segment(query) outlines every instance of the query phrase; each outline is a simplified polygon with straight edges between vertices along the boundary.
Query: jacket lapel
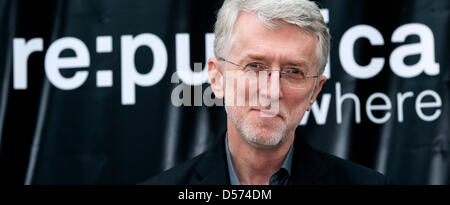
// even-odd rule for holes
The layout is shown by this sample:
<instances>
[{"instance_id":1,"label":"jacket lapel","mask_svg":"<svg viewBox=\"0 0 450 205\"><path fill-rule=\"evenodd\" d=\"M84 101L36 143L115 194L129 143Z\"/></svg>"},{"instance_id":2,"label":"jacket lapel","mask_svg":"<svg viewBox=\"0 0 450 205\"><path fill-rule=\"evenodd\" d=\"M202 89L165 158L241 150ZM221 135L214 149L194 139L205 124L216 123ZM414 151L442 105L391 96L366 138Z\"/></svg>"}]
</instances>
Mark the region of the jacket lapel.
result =
<instances>
[{"instance_id":1,"label":"jacket lapel","mask_svg":"<svg viewBox=\"0 0 450 205\"><path fill-rule=\"evenodd\" d=\"M205 155L199 162L196 168L196 171L199 177L199 180L198 184L203 185L229 185L230 183L229 181L227 164L225 150L225 146L224 142L225 138L225 132L217 140L212 149L208 150Z\"/></svg>"},{"instance_id":2,"label":"jacket lapel","mask_svg":"<svg viewBox=\"0 0 450 205\"><path fill-rule=\"evenodd\" d=\"M296 134L294 144L294 154L292 168L292 176L294 185L314 184L321 184L323 179L325 175L326 169L325 163L323 163L322 159L314 149L303 140L299 134Z\"/></svg>"}]
</instances>

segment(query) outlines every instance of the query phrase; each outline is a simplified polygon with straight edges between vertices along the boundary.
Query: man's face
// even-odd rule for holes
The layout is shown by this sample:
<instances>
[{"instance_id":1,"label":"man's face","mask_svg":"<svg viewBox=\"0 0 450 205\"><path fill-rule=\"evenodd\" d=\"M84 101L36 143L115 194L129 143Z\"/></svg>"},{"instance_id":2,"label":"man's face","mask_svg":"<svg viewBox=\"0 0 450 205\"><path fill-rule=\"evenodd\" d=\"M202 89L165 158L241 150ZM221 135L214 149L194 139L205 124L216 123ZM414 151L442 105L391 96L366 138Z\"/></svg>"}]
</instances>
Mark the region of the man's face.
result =
<instances>
[{"instance_id":1,"label":"man's face","mask_svg":"<svg viewBox=\"0 0 450 205\"><path fill-rule=\"evenodd\" d=\"M225 78L222 84L227 85L218 93L224 93L228 121L233 125L230 129L234 129L250 144L261 147L271 147L278 146L291 137L305 112L313 103L326 79L323 75L319 79L313 78L307 78L305 86L300 89L286 86L279 77L280 72L272 72L266 86L261 86L260 80L248 80L244 86L230 86L235 79L245 78L242 72L233 72L243 70L230 63L215 65L220 68ZM234 40L228 56L225 56L226 60L242 65L254 62L260 63L270 66L272 70L279 70L290 65L302 66L302 69L306 69L310 75L317 75L317 60L316 53L317 37L304 31L297 26L285 23L275 29L268 29L253 13L241 12L235 24L233 36ZM268 106L261 106L261 99L265 99L272 104ZM245 104L240 103L235 100L241 98L245 96ZM257 95L252 95L252 89L256 91ZM217 90L218 86L213 85L213 90ZM248 103L253 100L259 104ZM217 83L213 79L212 84Z\"/></svg>"}]
</instances>

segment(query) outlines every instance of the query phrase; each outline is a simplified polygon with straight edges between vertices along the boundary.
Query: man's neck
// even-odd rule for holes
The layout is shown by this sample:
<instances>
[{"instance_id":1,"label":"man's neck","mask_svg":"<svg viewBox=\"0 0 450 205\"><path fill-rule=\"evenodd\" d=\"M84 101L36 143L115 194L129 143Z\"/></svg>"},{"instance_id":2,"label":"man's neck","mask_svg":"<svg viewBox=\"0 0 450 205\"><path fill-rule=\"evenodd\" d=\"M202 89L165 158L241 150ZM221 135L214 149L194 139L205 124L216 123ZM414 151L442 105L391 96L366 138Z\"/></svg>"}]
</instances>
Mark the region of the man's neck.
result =
<instances>
[{"instance_id":1,"label":"man's neck","mask_svg":"<svg viewBox=\"0 0 450 205\"><path fill-rule=\"evenodd\" d=\"M234 128L230 123L228 129L228 144L231 156L233 166L241 184L268 184L270 176L279 169L285 158L294 139L293 136L279 146L271 148L264 148L249 144Z\"/></svg>"}]
</instances>

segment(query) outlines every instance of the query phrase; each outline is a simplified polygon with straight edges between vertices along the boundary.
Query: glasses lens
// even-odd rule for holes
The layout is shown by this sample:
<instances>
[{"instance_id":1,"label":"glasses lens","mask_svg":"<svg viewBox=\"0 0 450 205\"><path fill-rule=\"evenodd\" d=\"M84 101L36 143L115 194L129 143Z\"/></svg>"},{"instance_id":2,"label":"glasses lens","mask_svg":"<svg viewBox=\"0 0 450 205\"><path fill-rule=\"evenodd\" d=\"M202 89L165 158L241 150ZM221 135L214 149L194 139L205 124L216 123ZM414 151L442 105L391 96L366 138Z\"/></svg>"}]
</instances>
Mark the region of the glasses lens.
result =
<instances>
[{"instance_id":1,"label":"glasses lens","mask_svg":"<svg viewBox=\"0 0 450 205\"><path fill-rule=\"evenodd\" d=\"M297 89L303 89L305 88L307 83L306 84L306 79L301 79L283 78L283 76L280 80L283 85L290 88Z\"/></svg>"}]
</instances>

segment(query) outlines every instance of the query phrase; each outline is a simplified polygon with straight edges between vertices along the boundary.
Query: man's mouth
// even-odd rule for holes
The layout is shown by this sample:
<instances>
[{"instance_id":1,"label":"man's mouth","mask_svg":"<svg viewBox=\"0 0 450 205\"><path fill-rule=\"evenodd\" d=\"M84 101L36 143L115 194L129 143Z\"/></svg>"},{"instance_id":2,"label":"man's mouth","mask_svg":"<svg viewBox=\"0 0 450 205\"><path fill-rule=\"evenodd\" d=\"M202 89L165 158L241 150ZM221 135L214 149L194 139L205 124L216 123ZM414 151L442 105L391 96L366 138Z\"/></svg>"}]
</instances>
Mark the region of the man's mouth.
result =
<instances>
[{"instance_id":1,"label":"man's mouth","mask_svg":"<svg viewBox=\"0 0 450 205\"><path fill-rule=\"evenodd\" d=\"M271 111L273 110L261 109L251 109L251 111L255 111L259 113L261 117L268 118L279 118L283 119L283 117L278 110L278 112Z\"/></svg>"}]
</instances>

